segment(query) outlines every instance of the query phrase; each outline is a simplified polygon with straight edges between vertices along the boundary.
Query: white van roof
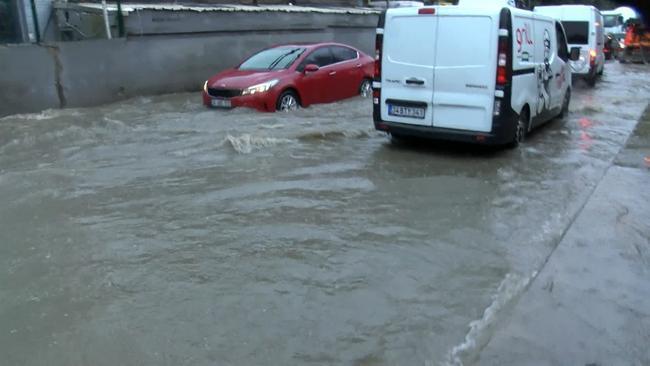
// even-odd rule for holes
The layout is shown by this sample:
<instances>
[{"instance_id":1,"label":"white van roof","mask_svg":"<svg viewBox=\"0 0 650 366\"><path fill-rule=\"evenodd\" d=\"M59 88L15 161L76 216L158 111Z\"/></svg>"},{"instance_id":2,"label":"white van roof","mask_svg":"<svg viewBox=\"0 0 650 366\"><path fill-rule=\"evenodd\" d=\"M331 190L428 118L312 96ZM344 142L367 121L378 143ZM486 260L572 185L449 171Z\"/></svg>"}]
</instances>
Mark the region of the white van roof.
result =
<instances>
[{"instance_id":1,"label":"white van roof","mask_svg":"<svg viewBox=\"0 0 650 366\"><path fill-rule=\"evenodd\" d=\"M487 7L502 6L509 6L516 7L516 3L515 0L459 0L458 6L477 6L484 7L489 6Z\"/></svg>"},{"instance_id":2,"label":"white van roof","mask_svg":"<svg viewBox=\"0 0 650 366\"><path fill-rule=\"evenodd\" d=\"M558 5L556 6L536 6L533 11L542 14L554 17L554 18L562 20L590 20L594 12L600 12L596 7L589 5Z\"/></svg>"}]
</instances>

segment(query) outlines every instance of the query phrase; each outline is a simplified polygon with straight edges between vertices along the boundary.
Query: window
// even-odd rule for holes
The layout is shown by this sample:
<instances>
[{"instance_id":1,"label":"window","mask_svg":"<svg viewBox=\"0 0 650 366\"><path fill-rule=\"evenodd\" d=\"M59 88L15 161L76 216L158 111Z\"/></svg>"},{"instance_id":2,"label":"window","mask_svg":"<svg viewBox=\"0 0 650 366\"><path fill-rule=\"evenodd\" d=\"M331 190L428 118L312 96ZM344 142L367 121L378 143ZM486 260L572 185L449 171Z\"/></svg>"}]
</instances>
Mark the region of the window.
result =
<instances>
[{"instance_id":1,"label":"window","mask_svg":"<svg viewBox=\"0 0 650 366\"><path fill-rule=\"evenodd\" d=\"M323 47L317 49L307 56L298 68L297 70L301 72L303 71L305 66L310 64L314 64L320 67L323 67L334 63L334 59L332 55L331 51L329 47Z\"/></svg>"},{"instance_id":2,"label":"window","mask_svg":"<svg viewBox=\"0 0 650 366\"><path fill-rule=\"evenodd\" d=\"M604 18L604 27L615 27L621 25L619 17L621 16L617 15L605 15Z\"/></svg>"},{"instance_id":3,"label":"window","mask_svg":"<svg viewBox=\"0 0 650 366\"><path fill-rule=\"evenodd\" d=\"M292 65L294 62L305 50L304 48L296 47L278 47L264 50L254 55L242 63L239 67L240 70L272 70L285 69Z\"/></svg>"},{"instance_id":4,"label":"window","mask_svg":"<svg viewBox=\"0 0 650 366\"><path fill-rule=\"evenodd\" d=\"M564 32L560 23L556 23L557 53L559 57L566 62L569 58L569 53L566 38Z\"/></svg>"},{"instance_id":5,"label":"window","mask_svg":"<svg viewBox=\"0 0 650 366\"><path fill-rule=\"evenodd\" d=\"M562 23L566 32L567 40L569 44L577 44L584 45L588 44L589 27L589 23L584 21L563 21Z\"/></svg>"},{"instance_id":6,"label":"window","mask_svg":"<svg viewBox=\"0 0 650 366\"><path fill-rule=\"evenodd\" d=\"M332 51L334 58L335 62L341 62L356 59L358 56L356 51L352 49L345 47L338 46L334 46L333 48L332 46Z\"/></svg>"}]
</instances>

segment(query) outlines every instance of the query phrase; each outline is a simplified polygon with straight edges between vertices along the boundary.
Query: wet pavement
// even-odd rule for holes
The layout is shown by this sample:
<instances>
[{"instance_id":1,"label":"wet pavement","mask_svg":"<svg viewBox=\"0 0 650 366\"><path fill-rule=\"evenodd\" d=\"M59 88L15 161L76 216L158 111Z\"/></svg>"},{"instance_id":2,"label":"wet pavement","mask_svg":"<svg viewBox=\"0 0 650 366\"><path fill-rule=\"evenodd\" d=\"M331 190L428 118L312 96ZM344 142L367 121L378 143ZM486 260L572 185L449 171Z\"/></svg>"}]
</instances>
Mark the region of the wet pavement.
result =
<instances>
[{"instance_id":1,"label":"wet pavement","mask_svg":"<svg viewBox=\"0 0 650 366\"><path fill-rule=\"evenodd\" d=\"M650 150L650 105L623 151L619 154L574 222L543 269L495 332L487 346L475 360L475 364L486 365L650 365L650 295L650 191L647 186L650 179L650 164L644 164Z\"/></svg>"},{"instance_id":2,"label":"wet pavement","mask_svg":"<svg viewBox=\"0 0 650 366\"><path fill-rule=\"evenodd\" d=\"M58 110L0 118L0 327L0 353L8 365L419 365L458 364L474 359L534 276L540 271L626 141L650 98L650 70L644 66L610 63L603 80L594 90L577 82L569 117L549 124L535 132L519 150L497 150L442 143L397 143L372 129L370 100L355 99L287 114L263 114L243 109L229 111L205 110L196 94L183 94L137 99L96 108Z\"/></svg>"}]
</instances>

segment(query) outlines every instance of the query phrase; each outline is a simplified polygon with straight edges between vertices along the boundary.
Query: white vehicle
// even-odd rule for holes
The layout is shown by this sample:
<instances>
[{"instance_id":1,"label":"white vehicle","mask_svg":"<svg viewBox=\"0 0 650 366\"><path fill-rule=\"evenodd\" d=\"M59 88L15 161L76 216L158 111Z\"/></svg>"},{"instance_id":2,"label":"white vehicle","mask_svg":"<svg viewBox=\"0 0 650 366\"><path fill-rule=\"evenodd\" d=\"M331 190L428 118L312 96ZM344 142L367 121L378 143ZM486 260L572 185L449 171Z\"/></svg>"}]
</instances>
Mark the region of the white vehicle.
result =
<instances>
[{"instance_id":1,"label":"white vehicle","mask_svg":"<svg viewBox=\"0 0 650 366\"><path fill-rule=\"evenodd\" d=\"M375 80L373 84L373 116L375 128L397 137L414 136L489 144L518 144L531 129L555 117L567 113L571 95L571 71L568 64L570 56L562 25L552 18L514 7L505 1L479 1L452 6L431 6L419 8L391 9L380 16L376 39ZM577 59L579 49L574 49L571 56Z\"/></svg>"},{"instance_id":2,"label":"white vehicle","mask_svg":"<svg viewBox=\"0 0 650 366\"><path fill-rule=\"evenodd\" d=\"M634 9L627 7L620 7L613 10L603 11L601 12L604 19L604 30L605 34L613 34L619 43L621 48L625 48L624 41L627 29L627 22L631 19L639 19L639 14Z\"/></svg>"},{"instance_id":3,"label":"white vehicle","mask_svg":"<svg viewBox=\"0 0 650 366\"><path fill-rule=\"evenodd\" d=\"M601 11L604 21L604 30L605 34L613 34L617 36L625 34L625 21L623 15L619 13L614 10L608 11Z\"/></svg>"},{"instance_id":4,"label":"white vehicle","mask_svg":"<svg viewBox=\"0 0 650 366\"><path fill-rule=\"evenodd\" d=\"M565 29L569 47L581 47L579 60L571 62L572 70L574 76L585 78L590 85L594 86L598 75L602 75L605 65L605 61L604 44L605 40L603 28L604 21L602 15L599 10L592 6L582 5L562 5L558 6L538 6L534 8L534 12L552 17L561 21Z\"/></svg>"}]
</instances>

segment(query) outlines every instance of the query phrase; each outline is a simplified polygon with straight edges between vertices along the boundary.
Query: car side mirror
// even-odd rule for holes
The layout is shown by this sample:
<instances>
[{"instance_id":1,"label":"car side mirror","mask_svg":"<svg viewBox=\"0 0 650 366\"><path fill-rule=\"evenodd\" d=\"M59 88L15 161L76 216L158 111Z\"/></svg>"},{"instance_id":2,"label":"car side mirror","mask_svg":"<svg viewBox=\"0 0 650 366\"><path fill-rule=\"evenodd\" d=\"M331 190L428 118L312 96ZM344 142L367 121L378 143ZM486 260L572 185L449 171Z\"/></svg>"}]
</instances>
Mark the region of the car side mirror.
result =
<instances>
[{"instance_id":1,"label":"car side mirror","mask_svg":"<svg viewBox=\"0 0 650 366\"><path fill-rule=\"evenodd\" d=\"M312 73L317 71L320 69L318 65L313 64L309 64L305 66L304 71L306 73Z\"/></svg>"},{"instance_id":2,"label":"car side mirror","mask_svg":"<svg viewBox=\"0 0 650 366\"><path fill-rule=\"evenodd\" d=\"M570 51L570 54L569 59L572 61L576 61L580 59L580 47L572 47Z\"/></svg>"}]
</instances>

